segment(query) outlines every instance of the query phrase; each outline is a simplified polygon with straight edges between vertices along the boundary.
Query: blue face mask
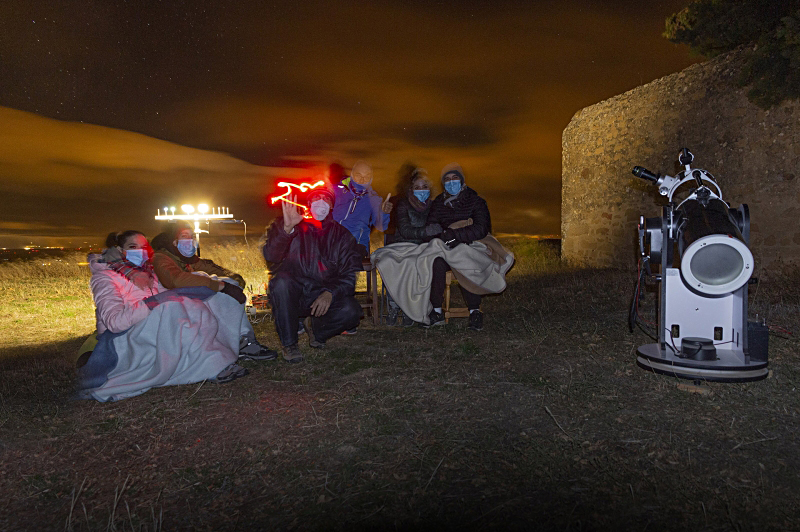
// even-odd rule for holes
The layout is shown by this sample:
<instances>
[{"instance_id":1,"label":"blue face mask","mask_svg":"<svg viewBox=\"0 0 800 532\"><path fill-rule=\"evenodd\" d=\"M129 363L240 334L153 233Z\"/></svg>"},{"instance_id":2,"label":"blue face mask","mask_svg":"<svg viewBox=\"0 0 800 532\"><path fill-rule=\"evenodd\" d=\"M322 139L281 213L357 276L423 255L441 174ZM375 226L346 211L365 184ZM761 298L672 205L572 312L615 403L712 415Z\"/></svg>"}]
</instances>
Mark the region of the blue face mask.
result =
<instances>
[{"instance_id":1,"label":"blue face mask","mask_svg":"<svg viewBox=\"0 0 800 532\"><path fill-rule=\"evenodd\" d=\"M187 257L191 257L195 254L196 250L196 245L194 239L179 239L176 246L181 255Z\"/></svg>"},{"instance_id":2,"label":"blue face mask","mask_svg":"<svg viewBox=\"0 0 800 532\"><path fill-rule=\"evenodd\" d=\"M428 190L414 190L413 193L416 198L422 203L426 202L430 195L430 191Z\"/></svg>"},{"instance_id":3,"label":"blue face mask","mask_svg":"<svg viewBox=\"0 0 800 532\"><path fill-rule=\"evenodd\" d=\"M363 192L366 188L366 186L357 183L353 180L351 180L351 184L353 188L356 192Z\"/></svg>"},{"instance_id":4,"label":"blue face mask","mask_svg":"<svg viewBox=\"0 0 800 532\"><path fill-rule=\"evenodd\" d=\"M448 194L452 196L457 195L460 191L462 187L460 180L451 180L444 183L444 187Z\"/></svg>"},{"instance_id":5,"label":"blue face mask","mask_svg":"<svg viewBox=\"0 0 800 532\"><path fill-rule=\"evenodd\" d=\"M142 249L129 249L125 251L125 259L130 262L134 264L135 266L140 267L146 262L147 258L147 254L146 250Z\"/></svg>"}]
</instances>

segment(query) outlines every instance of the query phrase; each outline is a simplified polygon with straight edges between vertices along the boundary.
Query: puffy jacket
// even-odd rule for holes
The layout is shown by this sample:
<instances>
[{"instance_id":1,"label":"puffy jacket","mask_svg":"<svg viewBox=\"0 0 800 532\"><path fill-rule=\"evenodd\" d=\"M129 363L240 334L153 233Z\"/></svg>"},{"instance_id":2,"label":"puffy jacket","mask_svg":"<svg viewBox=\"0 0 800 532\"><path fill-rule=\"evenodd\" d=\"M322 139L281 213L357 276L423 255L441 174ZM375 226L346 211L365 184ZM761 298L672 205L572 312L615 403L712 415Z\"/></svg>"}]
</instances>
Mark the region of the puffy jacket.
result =
<instances>
[{"instance_id":1,"label":"puffy jacket","mask_svg":"<svg viewBox=\"0 0 800 532\"><path fill-rule=\"evenodd\" d=\"M142 289L98 260L97 256L90 256L89 261L92 276L90 280L90 286L96 310L96 326L98 335L107 330L116 333L124 331L148 317L150 310L142 299L166 290L156 279L152 289Z\"/></svg>"},{"instance_id":2,"label":"puffy jacket","mask_svg":"<svg viewBox=\"0 0 800 532\"><path fill-rule=\"evenodd\" d=\"M445 191L433 200L428 216L427 224L439 223L443 229L447 229L452 223L472 218L472 224L453 231L459 243L469 243L484 238L491 230L491 222L487 202L472 189L465 186L460 193L451 203L445 205L444 200L449 196Z\"/></svg>"},{"instance_id":3,"label":"puffy jacket","mask_svg":"<svg viewBox=\"0 0 800 532\"><path fill-rule=\"evenodd\" d=\"M238 282L241 277L219 266L210 260L192 257L191 262L187 262L170 250L160 249L154 254L153 263L154 270L163 286L169 289L196 286L204 286L219 292L220 281L201 275L191 273L196 271L218 276L234 278ZM244 288L242 279L239 287Z\"/></svg>"},{"instance_id":4,"label":"puffy jacket","mask_svg":"<svg viewBox=\"0 0 800 532\"><path fill-rule=\"evenodd\" d=\"M355 274L362 269L362 258L356 247L356 241L350 232L328 216L323 222L308 221L304 220L288 234L283 230L283 217L278 217L268 228L262 252L271 274L287 272L303 284L305 293L319 292L323 290L330 291L335 299L353 296L355 291Z\"/></svg>"},{"instance_id":5,"label":"puffy jacket","mask_svg":"<svg viewBox=\"0 0 800 532\"><path fill-rule=\"evenodd\" d=\"M425 229L432 202L429 202L425 209L421 211L416 210L411 204L408 198L403 197L398 203L395 209L396 215L396 225L395 232L391 239L387 236L386 243L409 242L417 244L421 244L426 240Z\"/></svg>"}]
</instances>

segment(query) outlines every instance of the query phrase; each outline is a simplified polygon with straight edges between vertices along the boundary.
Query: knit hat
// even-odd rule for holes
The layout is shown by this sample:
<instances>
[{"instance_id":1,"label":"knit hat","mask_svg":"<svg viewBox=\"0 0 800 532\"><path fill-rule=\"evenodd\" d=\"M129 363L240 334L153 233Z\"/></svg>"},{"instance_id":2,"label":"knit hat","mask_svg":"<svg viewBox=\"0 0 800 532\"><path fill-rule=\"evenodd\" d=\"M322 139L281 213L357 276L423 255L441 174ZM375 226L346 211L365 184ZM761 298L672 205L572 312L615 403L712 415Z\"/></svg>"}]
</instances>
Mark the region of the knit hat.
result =
<instances>
[{"instance_id":1,"label":"knit hat","mask_svg":"<svg viewBox=\"0 0 800 532\"><path fill-rule=\"evenodd\" d=\"M453 177L457 177L460 181L463 186L465 183L465 178L463 170L461 166L457 163L450 163L443 168L441 175L441 181L443 185L447 177L449 181Z\"/></svg>"},{"instance_id":2,"label":"knit hat","mask_svg":"<svg viewBox=\"0 0 800 532\"><path fill-rule=\"evenodd\" d=\"M323 199L329 203L332 208L335 202L335 198L334 194L327 185L318 188L312 189L308 194L307 198L306 203L310 206L312 202L318 199Z\"/></svg>"}]
</instances>

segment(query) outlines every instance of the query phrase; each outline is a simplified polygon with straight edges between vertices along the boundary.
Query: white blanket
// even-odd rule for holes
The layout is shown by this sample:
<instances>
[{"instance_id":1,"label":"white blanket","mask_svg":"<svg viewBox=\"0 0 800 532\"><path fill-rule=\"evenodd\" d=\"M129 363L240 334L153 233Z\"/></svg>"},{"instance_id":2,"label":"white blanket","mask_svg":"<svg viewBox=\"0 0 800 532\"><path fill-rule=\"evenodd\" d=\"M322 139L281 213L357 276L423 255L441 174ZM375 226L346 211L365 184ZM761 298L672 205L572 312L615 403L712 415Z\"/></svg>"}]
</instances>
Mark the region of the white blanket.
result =
<instances>
[{"instance_id":1,"label":"white blanket","mask_svg":"<svg viewBox=\"0 0 800 532\"><path fill-rule=\"evenodd\" d=\"M241 336L252 330L241 305L232 298L219 292L204 301L185 297L163 303L154 308L145 319L112 340L118 359L116 365L108 374L108 379L101 387L85 391L99 401L117 400L139 395L153 387L192 383L214 378L228 365L237 361Z\"/></svg>"},{"instance_id":2,"label":"white blanket","mask_svg":"<svg viewBox=\"0 0 800 532\"><path fill-rule=\"evenodd\" d=\"M442 240L437 238L426 244L398 243L382 247L372 253L371 260L380 273L385 287L394 300L400 307L406 316L417 322L427 323L432 306L430 300L433 261L438 257L442 257L450 266L459 281L470 285L465 287L474 293L491 294L501 293L506 287L505 275L514 263L514 255L506 250L504 255L492 254L492 249L480 242L474 242L468 245L461 244L449 250Z\"/></svg>"}]
</instances>

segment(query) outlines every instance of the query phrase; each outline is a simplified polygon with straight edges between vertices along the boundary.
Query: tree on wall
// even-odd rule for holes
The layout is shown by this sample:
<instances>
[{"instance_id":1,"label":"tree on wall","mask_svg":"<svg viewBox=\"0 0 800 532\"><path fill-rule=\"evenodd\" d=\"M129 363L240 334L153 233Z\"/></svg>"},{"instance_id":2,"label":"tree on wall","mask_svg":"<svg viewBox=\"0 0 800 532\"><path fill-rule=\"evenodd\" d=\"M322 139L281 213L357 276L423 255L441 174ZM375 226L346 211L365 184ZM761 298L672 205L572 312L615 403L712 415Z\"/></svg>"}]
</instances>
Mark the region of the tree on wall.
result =
<instances>
[{"instance_id":1,"label":"tree on wall","mask_svg":"<svg viewBox=\"0 0 800 532\"><path fill-rule=\"evenodd\" d=\"M672 42L689 45L691 51L709 58L742 47L746 47L743 67L739 80L740 85L749 87L748 98L765 110L786 100L800 98L800 0L694 0L685 9L667 18L664 36Z\"/></svg>"}]
</instances>

